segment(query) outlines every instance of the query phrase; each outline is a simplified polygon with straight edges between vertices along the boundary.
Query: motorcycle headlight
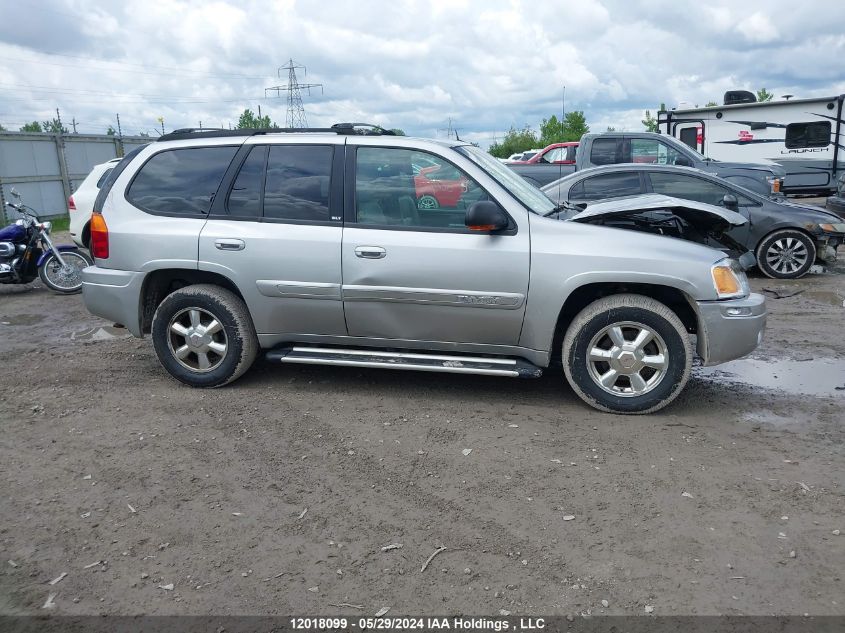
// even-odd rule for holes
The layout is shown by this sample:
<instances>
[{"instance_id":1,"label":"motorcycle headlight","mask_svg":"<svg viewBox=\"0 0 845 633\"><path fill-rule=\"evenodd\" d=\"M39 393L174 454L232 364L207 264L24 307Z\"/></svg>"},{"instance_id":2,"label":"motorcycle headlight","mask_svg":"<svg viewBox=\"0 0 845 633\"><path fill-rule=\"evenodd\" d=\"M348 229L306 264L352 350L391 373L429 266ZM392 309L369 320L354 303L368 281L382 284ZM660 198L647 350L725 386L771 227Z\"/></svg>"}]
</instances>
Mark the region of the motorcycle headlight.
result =
<instances>
[{"instance_id":1,"label":"motorcycle headlight","mask_svg":"<svg viewBox=\"0 0 845 633\"><path fill-rule=\"evenodd\" d=\"M750 292L747 276L737 261L726 258L715 263L711 268L711 274L716 292L719 299L737 298L747 296Z\"/></svg>"}]
</instances>

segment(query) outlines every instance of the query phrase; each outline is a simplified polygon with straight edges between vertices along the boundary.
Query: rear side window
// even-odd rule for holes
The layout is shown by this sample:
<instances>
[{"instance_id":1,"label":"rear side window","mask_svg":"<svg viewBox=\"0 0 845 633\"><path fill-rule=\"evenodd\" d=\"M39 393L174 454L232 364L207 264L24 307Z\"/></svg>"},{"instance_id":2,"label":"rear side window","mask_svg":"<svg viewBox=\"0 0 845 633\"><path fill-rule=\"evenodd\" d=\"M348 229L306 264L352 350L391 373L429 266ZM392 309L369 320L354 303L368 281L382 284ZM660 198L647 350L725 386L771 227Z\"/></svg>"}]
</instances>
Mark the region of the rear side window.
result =
<instances>
[{"instance_id":1,"label":"rear side window","mask_svg":"<svg viewBox=\"0 0 845 633\"><path fill-rule=\"evenodd\" d=\"M616 139L610 138L604 139L598 138L593 141L590 157L590 162L595 165L607 165L616 163Z\"/></svg>"},{"instance_id":2,"label":"rear side window","mask_svg":"<svg viewBox=\"0 0 845 633\"><path fill-rule=\"evenodd\" d=\"M267 146L257 146L252 148L246 159L243 163L230 191L227 203L228 213L233 216L251 218L259 218L262 213L261 201L267 150Z\"/></svg>"},{"instance_id":3,"label":"rear side window","mask_svg":"<svg viewBox=\"0 0 845 633\"><path fill-rule=\"evenodd\" d=\"M831 141L831 124L828 120L819 122L793 123L787 125L785 139L786 148L793 149L821 147L825 147L829 145Z\"/></svg>"},{"instance_id":4,"label":"rear side window","mask_svg":"<svg viewBox=\"0 0 845 633\"><path fill-rule=\"evenodd\" d=\"M641 194L641 183L639 174L635 172L622 172L595 176L586 179L570 190L569 201L588 201L632 195Z\"/></svg>"},{"instance_id":5,"label":"rear side window","mask_svg":"<svg viewBox=\"0 0 845 633\"><path fill-rule=\"evenodd\" d=\"M129 202L145 211L170 215L196 215L208 213L212 201L224 174L237 150L235 146L224 146L166 150L153 155L144 165L136 175L126 195Z\"/></svg>"}]
</instances>

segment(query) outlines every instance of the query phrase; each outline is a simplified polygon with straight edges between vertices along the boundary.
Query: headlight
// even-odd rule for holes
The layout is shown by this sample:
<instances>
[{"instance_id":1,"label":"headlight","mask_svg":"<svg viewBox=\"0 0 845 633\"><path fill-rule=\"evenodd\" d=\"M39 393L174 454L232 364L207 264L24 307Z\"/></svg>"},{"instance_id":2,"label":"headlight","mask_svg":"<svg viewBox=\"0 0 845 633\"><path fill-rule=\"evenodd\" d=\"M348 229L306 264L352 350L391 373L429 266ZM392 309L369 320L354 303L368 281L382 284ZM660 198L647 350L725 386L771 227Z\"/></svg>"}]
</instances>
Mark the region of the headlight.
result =
<instances>
[{"instance_id":1,"label":"headlight","mask_svg":"<svg viewBox=\"0 0 845 633\"><path fill-rule=\"evenodd\" d=\"M744 297L750 293L747 277L740 267L739 263L731 259L725 258L715 263L711 268L711 273L715 288L719 299L723 299Z\"/></svg>"},{"instance_id":2,"label":"headlight","mask_svg":"<svg viewBox=\"0 0 845 633\"><path fill-rule=\"evenodd\" d=\"M836 223L832 224L828 223L824 223L818 225L821 230L825 232L834 233L845 233L845 223Z\"/></svg>"}]
</instances>

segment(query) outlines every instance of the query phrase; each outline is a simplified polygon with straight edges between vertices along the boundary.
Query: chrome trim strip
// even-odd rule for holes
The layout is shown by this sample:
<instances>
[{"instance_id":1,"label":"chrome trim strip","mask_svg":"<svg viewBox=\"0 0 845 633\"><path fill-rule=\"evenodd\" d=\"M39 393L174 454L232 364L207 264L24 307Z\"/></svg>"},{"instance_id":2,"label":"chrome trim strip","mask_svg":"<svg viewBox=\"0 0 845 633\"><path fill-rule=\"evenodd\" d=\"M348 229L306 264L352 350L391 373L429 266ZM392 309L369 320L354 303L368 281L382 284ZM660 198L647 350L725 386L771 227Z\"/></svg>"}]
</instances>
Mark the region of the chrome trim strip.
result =
<instances>
[{"instance_id":1,"label":"chrome trim strip","mask_svg":"<svg viewBox=\"0 0 845 633\"><path fill-rule=\"evenodd\" d=\"M341 284L314 282L306 282L275 280L257 280L256 285L260 294L268 297L281 298L293 298L316 299L341 300Z\"/></svg>"},{"instance_id":2,"label":"chrome trim strip","mask_svg":"<svg viewBox=\"0 0 845 633\"><path fill-rule=\"evenodd\" d=\"M375 351L339 348L327 348L304 346L295 346L291 348L291 352L321 354L357 356L373 358L380 357L394 359L402 359L459 362L490 364L509 366L516 366L516 359L511 359L476 357L453 355L441 355L420 353Z\"/></svg>"},{"instance_id":3,"label":"chrome trim strip","mask_svg":"<svg viewBox=\"0 0 845 633\"><path fill-rule=\"evenodd\" d=\"M405 370L424 371L443 373L454 373L514 377L518 377L519 373L515 370L493 369L466 367L458 367L403 363L397 363L357 360L343 360L323 358L283 357L281 363L343 366Z\"/></svg>"},{"instance_id":4,"label":"chrome trim strip","mask_svg":"<svg viewBox=\"0 0 845 633\"><path fill-rule=\"evenodd\" d=\"M416 288L384 286L354 285L343 284L342 289L342 296L344 301L375 301L455 306L460 307L514 310L523 307L525 296L519 293L501 293L446 289Z\"/></svg>"}]
</instances>

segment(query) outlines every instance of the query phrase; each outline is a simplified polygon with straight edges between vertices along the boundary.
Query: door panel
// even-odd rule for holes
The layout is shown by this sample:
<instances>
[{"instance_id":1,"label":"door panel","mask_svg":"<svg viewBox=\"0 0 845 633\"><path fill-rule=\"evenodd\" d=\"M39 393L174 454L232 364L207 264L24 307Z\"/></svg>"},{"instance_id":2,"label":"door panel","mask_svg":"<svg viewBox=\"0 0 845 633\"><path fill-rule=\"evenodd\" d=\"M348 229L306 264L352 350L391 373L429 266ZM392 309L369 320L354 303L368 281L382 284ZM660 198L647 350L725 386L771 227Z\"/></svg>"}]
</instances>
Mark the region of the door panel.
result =
<instances>
[{"instance_id":1,"label":"door panel","mask_svg":"<svg viewBox=\"0 0 845 633\"><path fill-rule=\"evenodd\" d=\"M349 335L404 340L516 345L521 331L529 273L529 231L525 221L520 229L514 220L512 228L500 235L469 232L464 223L467 208L479 200L491 200L489 194L470 176L449 161L432 153L398 148L360 147L349 153L346 183L347 221L344 230L342 252L344 308ZM450 196L441 196L435 209L427 204L425 180L440 177L450 182Z\"/></svg>"},{"instance_id":2,"label":"door panel","mask_svg":"<svg viewBox=\"0 0 845 633\"><path fill-rule=\"evenodd\" d=\"M372 229L346 225L343 240L343 294L349 335L395 339L460 342L516 346L521 330L528 284L529 250L527 230L514 235L495 235ZM378 259L361 257L355 250L361 246L380 247L386 252Z\"/></svg>"},{"instance_id":3,"label":"door panel","mask_svg":"<svg viewBox=\"0 0 845 633\"><path fill-rule=\"evenodd\" d=\"M346 335L346 330L341 299L340 248L343 227L209 219L202 231L199 242L199 269L222 274L232 280L243 294L251 313L258 334L298 333L334 335ZM217 243L222 240L242 240L242 250L220 249Z\"/></svg>"}]
</instances>

